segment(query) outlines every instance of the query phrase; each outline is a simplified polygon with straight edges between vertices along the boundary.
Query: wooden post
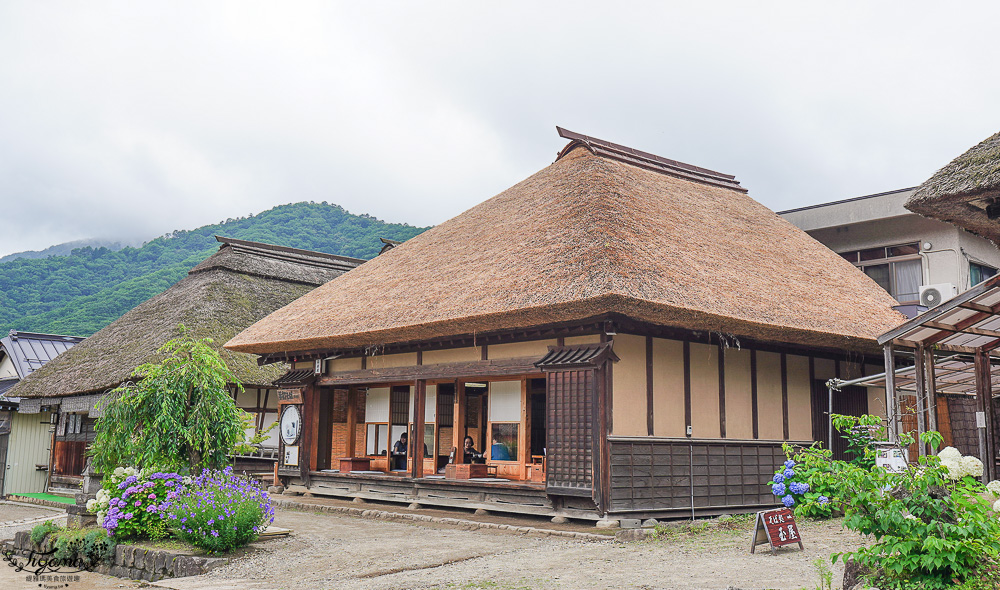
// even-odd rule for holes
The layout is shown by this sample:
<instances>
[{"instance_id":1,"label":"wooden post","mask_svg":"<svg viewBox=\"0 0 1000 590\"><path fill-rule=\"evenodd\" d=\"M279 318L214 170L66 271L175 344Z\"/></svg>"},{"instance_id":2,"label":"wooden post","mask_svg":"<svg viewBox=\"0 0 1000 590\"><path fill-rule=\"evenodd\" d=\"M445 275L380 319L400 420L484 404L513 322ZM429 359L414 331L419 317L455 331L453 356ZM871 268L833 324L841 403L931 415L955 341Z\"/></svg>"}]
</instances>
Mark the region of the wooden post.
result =
<instances>
[{"instance_id":1,"label":"wooden post","mask_svg":"<svg viewBox=\"0 0 1000 590\"><path fill-rule=\"evenodd\" d=\"M977 413L988 419L986 399L990 386L989 379L984 379L984 375L989 376L989 360L982 348L977 348L974 357ZM983 479L985 483L990 481L991 472L995 470L990 468L991 464L995 463L995 457L990 457L990 446L988 438L989 424L988 420L984 428L977 428L978 432L980 458L984 465L984 472ZM977 414L977 427L980 418Z\"/></svg>"},{"instance_id":2,"label":"wooden post","mask_svg":"<svg viewBox=\"0 0 1000 590\"><path fill-rule=\"evenodd\" d=\"M919 440L919 436L926 431L926 427L925 414L926 406L925 402L926 398L926 373L924 360L925 356L925 348L922 343L918 343L914 354L915 365L914 370L916 393L917 419L917 438L916 442L919 456L924 456L926 453L926 445Z\"/></svg>"},{"instance_id":3,"label":"wooden post","mask_svg":"<svg viewBox=\"0 0 1000 590\"><path fill-rule=\"evenodd\" d=\"M981 355L982 359L977 368L981 370L977 372L977 397L982 390L982 401L980 405L985 415L986 424L985 433L985 451L987 459L983 459L985 468L984 473L984 482L989 482L996 478L996 437L994 417L994 406L992 396L992 371L989 353L980 348L977 351L977 361Z\"/></svg>"},{"instance_id":4,"label":"wooden post","mask_svg":"<svg viewBox=\"0 0 1000 590\"><path fill-rule=\"evenodd\" d=\"M898 413L899 409L896 395L894 357L893 345L891 341L883 345L886 382L886 392L887 412L890 424L890 430L894 438L898 443L900 417Z\"/></svg>"},{"instance_id":5,"label":"wooden post","mask_svg":"<svg viewBox=\"0 0 1000 590\"><path fill-rule=\"evenodd\" d=\"M928 394L927 401L927 430L938 431L937 401L936 388L936 376L934 352L930 349L925 349L925 367L927 372L926 381L926 386Z\"/></svg>"},{"instance_id":6,"label":"wooden post","mask_svg":"<svg viewBox=\"0 0 1000 590\"><path fill-rule=\"evenodd\" d=\"M530 458L529 446L530 442L529 430L530 426L530 414L528 411L528 379L522 378L520 383L521 385L521 399L520 403L521 407L520 423L518 437L518 456L520 476L521 478L525 477L527 470L526 466Z\"/></svg>"},{"instance_id":7,"label":"wooden post","mask_svg":"<svg viewBox=\"0 0 1000 590\"><path fill-rule=\"evenodd\" d=\"M453 406L453 447L455 451L454 464L460 464L464 463L464 440L466 433L466 405L465 386L464 382L456 381L455 386L455 394Z\"/></svg>"},{"instance_id":8,"label":"wooden post","mask_svg":"<svg viewBox=\"0 0 1000 590\"><path fill-rule=\"evenodd\" d=\"M348 457L355 457L356 453L357 401L357 387L349 387L347 395L347 414L346 418L347 424L347 430L346 453Z\"/></svg>"},{"instance_id":9,"label":"wooden post","mask_svg":"<svg viewBox=\"0 0 1000 590\"><path fill-rule=\"evenodd\" d=\"M413 419L414 431L408 444L413 451L409 454L412 458L411 469L411 477L416 478L421 478L423 477L425 409L426 401L426 380L421 379L416 381L414 391L414 417Z\"/></svg>"}]
</instances>

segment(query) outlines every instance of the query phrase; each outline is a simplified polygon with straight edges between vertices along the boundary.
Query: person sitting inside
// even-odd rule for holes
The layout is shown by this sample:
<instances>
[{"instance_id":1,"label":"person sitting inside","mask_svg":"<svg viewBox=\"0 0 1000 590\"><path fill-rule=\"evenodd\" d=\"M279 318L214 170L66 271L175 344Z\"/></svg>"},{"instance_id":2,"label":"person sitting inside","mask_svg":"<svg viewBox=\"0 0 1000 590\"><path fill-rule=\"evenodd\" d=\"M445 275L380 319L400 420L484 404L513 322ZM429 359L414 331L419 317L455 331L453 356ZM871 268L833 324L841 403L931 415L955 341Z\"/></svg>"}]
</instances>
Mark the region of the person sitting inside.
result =
<instances>
[{"instance_id":1,"label":"person sitting inside","mask_svg":"<svg viewBox=\"0 0 1000 590\"><path fill-rule=\"evenodd\" d=\"M406 470L407 464L408 434L404 431L400 436L399 440L394 443L392 451L392 455L391 470Z\"/></svg>"},{"instance_id":2,"label":"person sitting inside","mask_svg":"<svg viewBox=\"0 0 1000 590\"><path fill-rule=\"evenodd\" d=\"M477 463L485 463L485 459L482 453L479 453L474 447L474 439L470 436L466 436L464 442L464 461L466 464Z\"/></svg>"},{"instance_id":3,"label":"person sitting inside","mask_svg":"<svg viewBox=\"0 0 1000 590\"><path fill-rule=\"evenodd\" d=\"M491 451L491 460L496 461L510 461L512 460L509 449L507 445L494 438Z\"/></svg>"}]
</instances>

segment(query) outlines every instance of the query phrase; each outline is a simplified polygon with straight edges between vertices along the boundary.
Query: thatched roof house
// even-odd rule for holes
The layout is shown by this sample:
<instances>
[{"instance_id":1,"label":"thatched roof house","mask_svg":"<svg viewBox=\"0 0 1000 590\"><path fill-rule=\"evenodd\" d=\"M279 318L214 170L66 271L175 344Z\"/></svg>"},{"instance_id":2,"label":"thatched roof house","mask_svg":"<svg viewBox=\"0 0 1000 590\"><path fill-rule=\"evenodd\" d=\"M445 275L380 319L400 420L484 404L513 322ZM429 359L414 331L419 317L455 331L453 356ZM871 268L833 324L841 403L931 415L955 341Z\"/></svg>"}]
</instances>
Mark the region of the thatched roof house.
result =
<instances>
[{"instance_id":1,"label":"thatched roof house","mask_svg":"<svg viewBox=\"0 0 1000 590\"><path fill-rule=\"evenodd\" d=\"M875 337L901 322L891 297L849 263L747 195L732 177L671 161L620 146L566 133L571 139L555 163L496 196L394 248L347 275L329 283L248 328L226 345L233 351L277 354L316 350L354 348L579 321L613 312L655 324L816 346L856 348L874 344Z\"/></svg>"},{"instance_id":2,"label":"thatched roof house","mask_svg":"<svg viewBox=\"0 0 1000 590\"><path fill-rule=\"evenodd\" d=\"M283 430L278 475L317 494L588 518L620 514L638 518L716 513L775 503L765 483L784 460L781 443L826 440L824 379L855 376L878 361L876 336L904 321L890 296L854 266L748 196L734 177L559 129L568 142L553 164L496 196L402 244L267 316L226 343L232 351L261 354L265 363L287 361L310 375L296 378L280 410L292 427ZM878 413L883 402L878 394L852 390L834 400L835 413ZM404 432L412 442L404 454L391 451ZM313 361L323 359L321 375L312 375Z\"/></svg>"},{"instance_id":3,"label":"thatched roof house","mask_svg":"<svg viewBox=\"0 0 1000 590\"><path fill-rule=\"evenodd\" d=\"M7 395L22 397L20 412L58 411L59 415L50 477L53 483L74 484L83 467L85 447L93 437L93 419L100 416L95 405L104 393L129 379L136 366L159 360L158 349L166 342L180 335L181 324L193 338L213 338L213 346L246 389L236 403L254 416L257 429L273 423L277 409L273 381L285 372L281 366L260 366L252 355L226 350L221 344L249 325L322 284L362 264L362 260L254 242L218 237L220 249L189 271L188 275L160 294L143 303L39 369L11 389Z\"/></svg>"},{"instance_id":4,"label":"thatched roof house","mask_svg":"<svg viewBox=\"0 0 1000 590\"><path fill-rule=\"evenodd\" d=\"M953 223L971 232L1000 243L1000 132L973 147L936 172L932 177L922 184L906 204L907 208L919 214Z\"/></svg>"},{"instance_id":5,"label":"thatched roof house","mask_svg":"<svg viewBox=\"0 0 1000 590\"><path fill-rule=\"evenodd\" d=\"M224 349L222 345L241 330L320 285L358 266L363 260L220 237L221 246L217 252L190 270L187 276L162 293L137 306L118 319L33 373L10 391L9 395L26 398L48 398L46 405L59 404L54 398L104 392L127 380L136 366L156 360L158 347L180 335L179 325L183 324L193 338L213 338L213 345L223 356L228 366L245 386L270 386L284 371L277 367L259 367L254 356Z\"/></svg>"}]
</instances>

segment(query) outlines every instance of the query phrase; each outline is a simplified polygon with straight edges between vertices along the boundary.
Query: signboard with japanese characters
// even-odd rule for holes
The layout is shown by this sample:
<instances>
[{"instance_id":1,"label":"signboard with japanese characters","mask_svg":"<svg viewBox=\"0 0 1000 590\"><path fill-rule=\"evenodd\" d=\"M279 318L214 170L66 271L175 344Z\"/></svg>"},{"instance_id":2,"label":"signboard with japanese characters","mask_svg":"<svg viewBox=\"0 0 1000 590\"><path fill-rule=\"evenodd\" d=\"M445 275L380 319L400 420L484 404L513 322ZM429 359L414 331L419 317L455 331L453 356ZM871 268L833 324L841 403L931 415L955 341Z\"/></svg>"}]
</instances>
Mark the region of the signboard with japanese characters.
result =
<instances>
[{"instance_id":1,"label":"signboard with japanese characters","mask_svg":"<svg viewBox=\"0 0 1000 590\"><path fill-rule=\"evenodd\" d=\"M876 465L885 469L891 472L900 473L906 470L908 464L906 455L903 449L887 444L883 445L875 444L876 458Z\"/></svg>"},{"instance_id":2,"label":"signboard with japanese characters","mask_svg":"<svg viewBox=\"0 0 1000 590\"><path fill-rule=\"evenodd\" d=\"M795 521L793 512L787 508L763 512L758 512L752 536L751 553L755 553L756 545L767 543L771 546L772 553L776 553L778 547L797 543L801 550L803 547Z\"/></svg>"}]
</instances>

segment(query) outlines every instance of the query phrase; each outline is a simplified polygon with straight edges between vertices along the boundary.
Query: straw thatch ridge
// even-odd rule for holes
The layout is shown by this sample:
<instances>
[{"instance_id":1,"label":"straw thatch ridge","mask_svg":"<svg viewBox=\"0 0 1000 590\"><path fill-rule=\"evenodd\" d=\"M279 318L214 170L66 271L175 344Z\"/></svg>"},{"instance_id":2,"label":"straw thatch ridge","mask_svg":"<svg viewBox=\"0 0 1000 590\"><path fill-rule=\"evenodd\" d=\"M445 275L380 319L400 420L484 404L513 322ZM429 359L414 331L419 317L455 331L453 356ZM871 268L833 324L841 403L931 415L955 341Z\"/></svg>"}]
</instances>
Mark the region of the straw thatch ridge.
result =
<instances>
[{"instance_id":1,"label":"straw thatch ridge","mask_svg":"<svg viewBox=\"0 0 1000 590\"><path fill-rule=\"evenodd\" d=\"M985 212L985 205L992 200L1000 197L1000 133L997 133L970 149L941 169L919 187L906 203L906 207L915 213L953 223L969 231L1000 243L1000 223L996 220L989 220Z\"/></svg>"},{"instance_id":2,"label":"straw thatch ridge","mask_svg":"<svg viewBox=\"0 0 1000 590\"><path fill-rule=\"evenodd\" d=\"M36 371L8 393L23 397L58 397L105 391L127 380L136 366L159 359L156 350L170 339L179 336L178 325L183 324L193 338L213 338L212 346L221 353L228 366L245 386L269 384L285 372L281 365L259 367L254 356L223 349L222 344L246 327L343 272L343 260L331 261L326 255L298 256L304 260L290 260L286 252L256 243L229 244L224 237L218 251L191 270L187 276L162 293L141 304L93 335Z\"/></svg>"},{"instance_id":3,"label":"straw thatch ridge","mask_svg":"<svg viewBox=\"0 0 1000 590\"><path fill-rule=\"evenodd\" d=\"M263 354L342 349L494 331L524 329L615 313L663 326L720 331L769 341L854 349L873 348L876 337L905 319L891 308L896 302L858 269L768 209L737 190L697 183L596 155L581 146L564 153L555 163L489 200L383 254L354 271L335 279L248 328L226 345L233 350Z\"/></svg>"}]
</instances>

